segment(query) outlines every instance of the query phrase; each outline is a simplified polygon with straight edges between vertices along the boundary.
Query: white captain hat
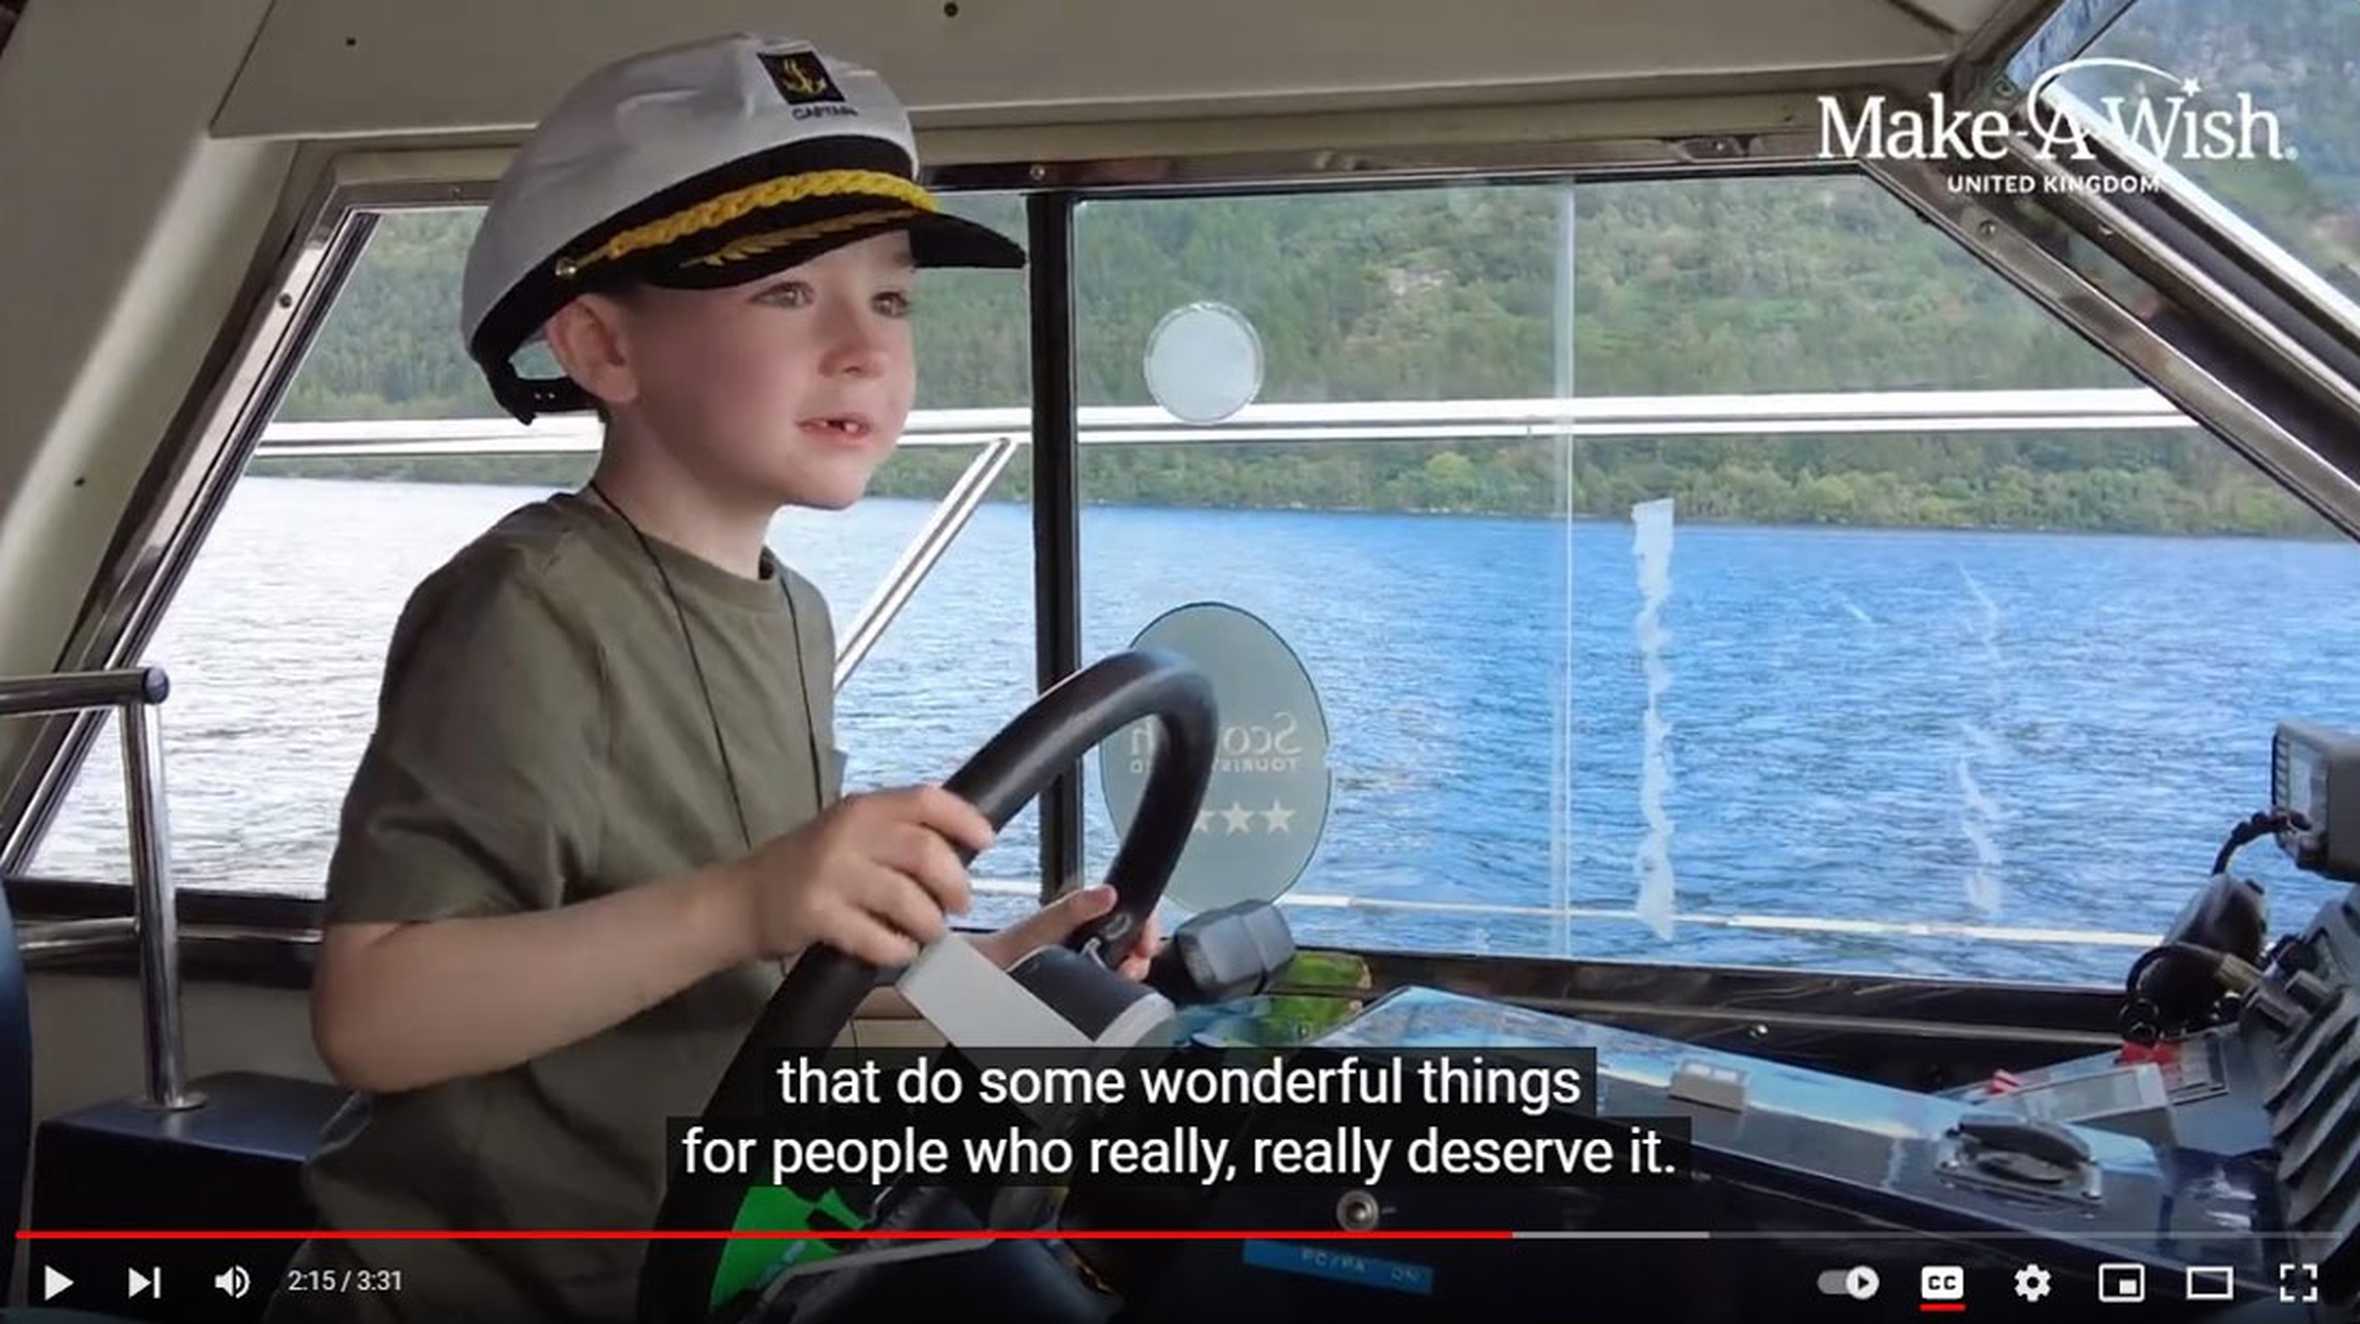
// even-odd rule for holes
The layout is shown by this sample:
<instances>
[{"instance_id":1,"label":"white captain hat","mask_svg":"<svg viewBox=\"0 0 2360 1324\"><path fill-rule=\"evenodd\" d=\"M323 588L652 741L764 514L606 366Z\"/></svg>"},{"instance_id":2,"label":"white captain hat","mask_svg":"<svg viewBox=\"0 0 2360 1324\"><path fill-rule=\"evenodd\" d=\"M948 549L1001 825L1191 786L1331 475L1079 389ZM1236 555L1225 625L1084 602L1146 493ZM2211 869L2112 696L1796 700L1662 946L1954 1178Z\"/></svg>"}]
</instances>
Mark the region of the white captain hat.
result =
<instances>
[{"instance_id":1,"label":"white captain hat","mask_svg":"<svg viewBox=\"0 0 2360 1324\"><path fill-rule=\"evenodd\" d=\"M551 316L579 293L636 281L681 289L733 285L799 264L838 246L890 230L907 230L917 265L1017 268L1025 264L1021 247L989 227L949 214L918 181L917 155L906 111L876 71L815 50L810 42L740 33L634 56L595 71L568 92L521 146L500 180L468 256L462 288L462 335L501 404L526 423L538 412L587 409L594 401L569 379L526 380L511 362Z\"/></svg>"}]
</instances>

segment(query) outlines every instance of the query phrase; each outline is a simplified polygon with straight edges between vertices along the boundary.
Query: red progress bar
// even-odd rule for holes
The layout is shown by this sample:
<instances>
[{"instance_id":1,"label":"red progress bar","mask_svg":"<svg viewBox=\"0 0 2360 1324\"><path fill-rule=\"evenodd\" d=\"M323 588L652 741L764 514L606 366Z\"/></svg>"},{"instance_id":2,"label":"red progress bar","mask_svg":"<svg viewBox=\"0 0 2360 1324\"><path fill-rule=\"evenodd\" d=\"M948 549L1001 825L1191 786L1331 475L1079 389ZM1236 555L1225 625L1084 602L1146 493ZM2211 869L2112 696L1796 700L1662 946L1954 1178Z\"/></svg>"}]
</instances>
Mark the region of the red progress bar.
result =
<instances>
[{"instance_id":1,"label":"red progress bar","mask_svg":"<svg viewBox=\"0 0 2360 1324\"><path fill-rule=\"evenodd\" d=\"M702 1230L532 1229L216 1230L212 1229L96 1230L19 1229L20 1241L169 1241L290 1240L399 1241L626 1240L630 1241L727 1240L927 1241L938 1240L1231 1240L1276 1239L1299 1240L1506 1241L1514 1238L1509 1230L1392 1230L1346 1231L1331 1229L1162 1230L1057 1230L1029 1229L923 1230Z\"/></svg>"},{"instance_id":2,"label":"red progress bar","mask_svg":"<svg viewBox=\"0 0 2360 1324\"><path fill-rule=\"evenodd\" d=\"M1964 1302L1922 1302L1918 1307L1921 1312L1932 1313L1963 1313L1966 1309Z\"/></svg>"}]
</instances>

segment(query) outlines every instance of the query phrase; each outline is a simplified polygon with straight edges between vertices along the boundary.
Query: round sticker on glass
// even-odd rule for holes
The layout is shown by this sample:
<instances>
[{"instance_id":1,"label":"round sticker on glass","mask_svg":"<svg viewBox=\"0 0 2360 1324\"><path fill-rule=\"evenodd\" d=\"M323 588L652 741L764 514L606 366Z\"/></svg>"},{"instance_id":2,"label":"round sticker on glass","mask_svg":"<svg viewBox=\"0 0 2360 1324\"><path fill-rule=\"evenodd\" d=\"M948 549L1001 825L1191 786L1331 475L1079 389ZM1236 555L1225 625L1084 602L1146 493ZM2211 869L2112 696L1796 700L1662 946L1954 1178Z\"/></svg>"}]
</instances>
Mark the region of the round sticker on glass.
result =
<instances>
[{"instance_id":1,"label":"round sticker on glass","mask_svg":"<svg viewBox=\"0 0 2360 1324\"><path fill-rule=\"evenodd\" d=\"M1312 679L1292 649L1262 619L1224 603L1197 603L1166 612L1138 635L1133 647L1170 650L1191 660L1211 681L1221 726L1214 767L1193 831L1166 888L1175 904L1196 913L1243 900L1273 900L1295 883L1315 851L1331 801L1332 776L1326 760L1330 736ZM1118 730L1098 751L1104 795L1118 832L1127 832L1141 799L1157 728L1149 719Z\"/></svg>"},{"instance_id":2,"label":"round sticker on glass","mask_svg":"<svg viewBox=\"0 0 2360 1324\"><path fill-rule=\"evenodd\" d=\"M1264 374L1263 344L1250 321L1235 308L1216 302L1198 302L1179 307L1166 314L1151 331L1143 359L1143 373L1151 396L1180 422L1211 425L1230 417L1258 397Z\"/></svg>"}]
</instances>

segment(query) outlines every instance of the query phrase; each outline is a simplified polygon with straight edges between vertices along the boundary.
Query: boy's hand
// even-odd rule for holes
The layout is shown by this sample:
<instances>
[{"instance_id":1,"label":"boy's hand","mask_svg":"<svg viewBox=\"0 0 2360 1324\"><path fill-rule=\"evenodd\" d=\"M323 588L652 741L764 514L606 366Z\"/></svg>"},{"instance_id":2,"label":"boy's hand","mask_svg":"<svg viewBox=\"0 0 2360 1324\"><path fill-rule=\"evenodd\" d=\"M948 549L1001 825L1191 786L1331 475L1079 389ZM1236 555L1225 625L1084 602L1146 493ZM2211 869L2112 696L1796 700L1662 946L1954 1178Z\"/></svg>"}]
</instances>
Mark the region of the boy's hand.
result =
<instances>
[{"instance_id":1,"label":"boy's hand","mask_svg":"<svg viewBox=\"0 0 2360 1324\"><path fill-rule=\"evenodd\" d=\"M1068 893L1022 921L975 940L973 945L1004 969L1036 947L1061 944L1076 930L1113 910L1117 897L1116 889L1102 883ZM1130 950L1115 968L1125 978L1135 981L1143 979L1160 942L1159 927L1152 913L1137 933Z\"/></svg>"},{"instance_id":2,"label":"boy's hand","mask_svg":"<svg viewBox=\"0 0 2360 1324\"><path fill-rule=\"evenodd\" d=\"M770 840L731 867L747 912L744 917L754 959L789 956L818 941L879 967L905 964L946 930L945 915L967 913L970 881L953 843L980 854L996 835L987 820L962 797L931 785L846 796L799 829Z\"/></svg>"}]
</instances>

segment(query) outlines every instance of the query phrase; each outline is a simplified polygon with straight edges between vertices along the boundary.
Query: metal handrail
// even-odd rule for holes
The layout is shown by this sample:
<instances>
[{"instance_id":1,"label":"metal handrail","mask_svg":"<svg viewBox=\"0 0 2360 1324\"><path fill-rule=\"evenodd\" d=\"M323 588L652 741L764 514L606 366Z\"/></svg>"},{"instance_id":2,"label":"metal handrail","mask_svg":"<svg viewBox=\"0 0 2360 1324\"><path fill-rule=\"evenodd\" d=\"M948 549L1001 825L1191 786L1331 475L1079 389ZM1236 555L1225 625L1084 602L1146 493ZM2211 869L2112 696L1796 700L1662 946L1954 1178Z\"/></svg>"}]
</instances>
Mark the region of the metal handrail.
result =
<instances>
[{"instance_id":1,"label":"metal handrail","mask_svg":"<svg viewBox=\"0 0 2360 1324\"><path fill-rule=\"evenodd\" d=\"M1018 440L1004 435L987 444L955 482L859 611L834 661L833 686L838 692L895 620L945 552L956 541L1018 448Z\"/></svg>"},{"instance_id":2,"label":"metal handrail","mask_svg":"<svg viewBox=\"0 0 2360 1324\"><path fill-rule=\"evenodd\" d=\"M182 1030L177 915L171 869L160 729L153 709L169 694L169 680L161 667L147 667L0 679L0 718L56 715L114 708L121 732L132 880L131 931L138 942L147 1104L162 1110L184 1110L203 1105L204 1096L187 1088ZM106 947L121 941L121 919L77 923L71 930L55 925L25 935L35 950Z\"/></svg>"},{"instance_id":3,"label":"metal handrail","mask_svg":"<svg viewBox=\"0 0 2360 1324\"><path fill-rule=\"evenodd\" d=\"M1510 440L1567 435L1587 437L2194 428L2196 423L2151 388L2120 388L1797 392L1742 394L1252 404L1216 425L1184 425L1158 406L1086 406L1076 410L1080 444ZM502 418L274 422L265 429L255 456L260 459L591 453L601 445L601 426L590 416L554 416L527 426ZM1003 439L1029 444L1032 412L1024 406L920 410L910 413L899 444L906 447L986 446Z\"/></svg>"},{"instance_id":4,"label":"metal handrail","mask_svg":"<svg viewBox=\"0 0 2360 1324\"><path fill-rule=\"evenodd\" d=\"M29 968L48 960L135 949L138 941L137 921L128 915L37 922L17 925L17 943L19 956Z\"/></svg>"},{"instance_id":5,"label":"metal handrail","mask_svg":"<svg viewBox=\"0 0 2360 1324\"><path fill-rule=\"evenodd\" d=\"M104 671L60 674L14 679L0 679L0 718L51 715L133 704L150 705L160 703L169 695L169 679L160 667L144 667Z\"/></svg>"}]
</instances>

